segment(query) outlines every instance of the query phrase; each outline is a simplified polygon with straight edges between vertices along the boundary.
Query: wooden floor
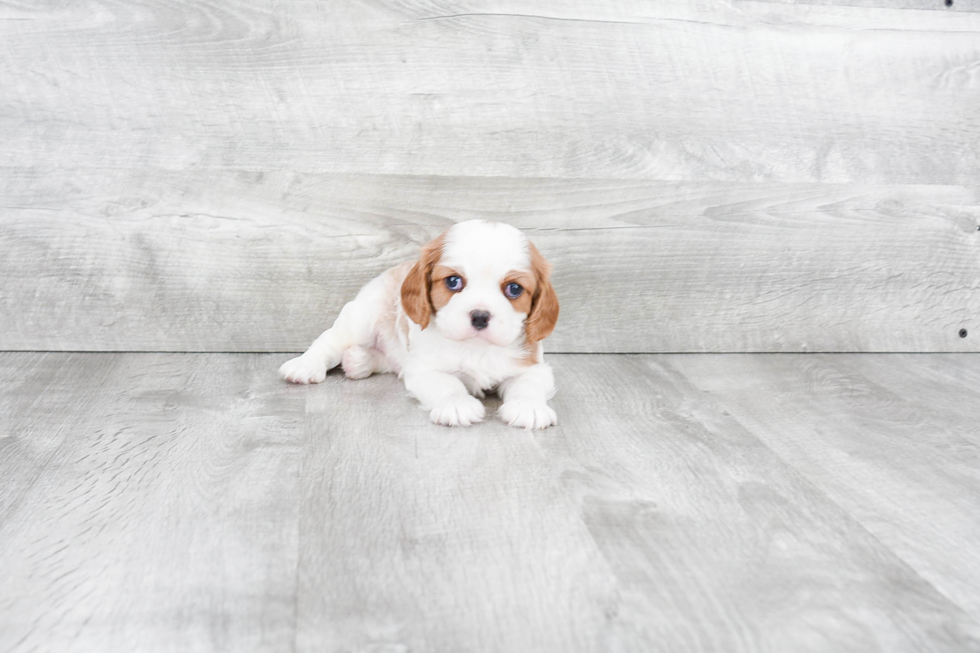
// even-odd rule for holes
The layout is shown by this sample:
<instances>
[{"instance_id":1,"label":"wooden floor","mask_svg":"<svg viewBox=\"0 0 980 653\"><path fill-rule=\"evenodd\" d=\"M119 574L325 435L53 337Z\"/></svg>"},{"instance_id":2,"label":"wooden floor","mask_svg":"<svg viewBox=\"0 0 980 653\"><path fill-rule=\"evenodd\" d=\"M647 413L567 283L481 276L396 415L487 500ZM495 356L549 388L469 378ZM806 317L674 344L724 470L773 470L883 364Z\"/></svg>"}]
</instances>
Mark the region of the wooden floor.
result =
<instances>
[{"instance_id":1,"label":"wooden floor","mask_svg":"<svg viewBox=\"0 0 980 653\"><path fill-rule=\"evenodd\" d=\"M490 422L464 430L433 427L390 375L354 382L332 374L321 387L288 387L274 373L284 356L269 354L96 354L0 353L0 651L980 651L980 430L980 355L564 355L551 357L561 389L554 401L561 426L535 434Z\"/></svg>"}]
</instances>

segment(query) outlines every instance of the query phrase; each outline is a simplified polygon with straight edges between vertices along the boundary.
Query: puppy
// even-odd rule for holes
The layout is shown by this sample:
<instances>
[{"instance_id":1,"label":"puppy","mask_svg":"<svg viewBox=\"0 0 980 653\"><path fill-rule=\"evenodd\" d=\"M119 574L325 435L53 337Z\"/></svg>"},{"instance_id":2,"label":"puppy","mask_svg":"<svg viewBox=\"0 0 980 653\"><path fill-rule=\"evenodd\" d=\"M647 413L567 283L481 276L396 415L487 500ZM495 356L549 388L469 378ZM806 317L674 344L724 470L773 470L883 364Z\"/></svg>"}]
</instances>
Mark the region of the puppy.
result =
<instances>
[{"instance_id":1,"label":"puppy","mask_svg":"<svg viewBox=\"0 0 980 653\"><path fill-rule=\"evenodd\" d=\"M290 383L322 383L328 370L340 364L349 379L363 379L374 373L395 372L437 425L466 426L480 421L485 417L484 393L496 389L503 401L497 415L510 426L536 430L556 424L556 413L546 404L555 392L552 369L544 363L542 340L552 332L559 314L559 304L550 280L550 265L521 231L507 224L476 220L457 224L421 248L419 260L391 268L367 284L342 310L331 328L318 337L304 354L281 365L280 375Z\"/></svg>"}]
</instances>

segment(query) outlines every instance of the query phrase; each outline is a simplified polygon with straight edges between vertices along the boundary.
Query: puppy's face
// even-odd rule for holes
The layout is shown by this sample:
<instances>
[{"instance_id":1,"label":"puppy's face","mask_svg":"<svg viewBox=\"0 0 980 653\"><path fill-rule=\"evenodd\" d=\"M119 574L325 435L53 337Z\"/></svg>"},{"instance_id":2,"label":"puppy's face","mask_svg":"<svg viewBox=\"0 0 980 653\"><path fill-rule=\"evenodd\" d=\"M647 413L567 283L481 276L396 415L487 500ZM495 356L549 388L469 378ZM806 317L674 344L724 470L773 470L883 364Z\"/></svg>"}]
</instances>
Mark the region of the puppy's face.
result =
<instances>
[{"instance_id":1,"label":"puppy's face","mask_svg":"<svg viewBox=\"0 0 980 653\"><path fill-rule=\"evenodd\" d=\"M523 340L529 347L552 332L558 317L558 301L550 281L550 266L520 231L509 225L476 220L457 224L422 248L420 258L403 283L401 291L402 305L409 317L424 329L431 325L447 338L458 341L480 339L497 346L507 346Z\"/></svg>"}]
</instances>

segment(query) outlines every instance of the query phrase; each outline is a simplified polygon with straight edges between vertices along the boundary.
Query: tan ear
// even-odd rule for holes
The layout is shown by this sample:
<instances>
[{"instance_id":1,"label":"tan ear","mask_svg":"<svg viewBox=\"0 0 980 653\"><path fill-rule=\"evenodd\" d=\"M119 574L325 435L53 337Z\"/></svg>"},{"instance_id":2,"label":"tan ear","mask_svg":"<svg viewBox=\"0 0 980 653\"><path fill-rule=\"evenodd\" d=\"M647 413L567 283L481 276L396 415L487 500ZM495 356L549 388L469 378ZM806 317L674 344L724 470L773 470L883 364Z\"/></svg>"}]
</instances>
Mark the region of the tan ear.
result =
<instances>
[{"instance_id":1,"label":"tan ear","mask_svg":"<svg viewBox=\"0 0 980 653\"><path fill-rule=\"evenodd\" d=\"M529 242L528 246L531 257L531 265L536 281L536 287L532 302L532 306L525 323L526 340L529 344L542 340L551 334L557 322L559 311L559 303L554 289L550 281L551 264L544 258L533 244Z\"/></svg>"},{"instance_id":2,"label":"tan ear","mask_svg":"<svg viewBox=\"0 0 980 653\"><path fill-rule=\"evenodd\" d=\"M430 297L431 275L433 267L440 259L442 254L445 232L425 245L421 248L419 261L413 266L404 280L401 287L401 300L402 306L408 316L424 330L428 325L433 311Z\"/></svg>"}]
</instances>

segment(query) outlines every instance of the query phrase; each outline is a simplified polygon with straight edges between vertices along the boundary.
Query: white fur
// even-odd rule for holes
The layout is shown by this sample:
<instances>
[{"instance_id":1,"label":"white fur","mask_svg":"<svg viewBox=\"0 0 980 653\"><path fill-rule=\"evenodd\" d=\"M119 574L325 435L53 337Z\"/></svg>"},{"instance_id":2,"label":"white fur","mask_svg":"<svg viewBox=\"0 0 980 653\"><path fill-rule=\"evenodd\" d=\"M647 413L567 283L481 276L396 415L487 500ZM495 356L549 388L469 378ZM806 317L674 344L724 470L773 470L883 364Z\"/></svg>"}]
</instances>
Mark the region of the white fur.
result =
<instances>
[{"instance_id":1,"label":"white fur","mask_svg":"<svg viewBox=\"0 0 980 653\"><path fill-rule=\"evenodd\" d=\"M537 343L536 364L527 364L523 326L527 315L516 311L499 286L509 271L531 269L526 236L507 224L472 221L457 224L447 232L440 264L453 268L466 278L466 286L437 311L424 331L406 315L400 300L401 285L414 263L410 262L391 268L364 286L355 299L344 306L332 327L319 336L304 354L281 365L281 377L293 383L322 383L328 370L341 363L348 378L359 379L377 372L396 372L411 395L417 398L434 423L452 426L473 424L482 420L486 412L481 399L487 391L497 390L503 401L497 415L509 425L529 429L545 428L556 423L556 413L546 404L555 391L551 367L543 363L543 348ZM492 316L486 329L478 330L471 325L470 313L475 310L488 311Z\"/></svg>"}]
</instances>

